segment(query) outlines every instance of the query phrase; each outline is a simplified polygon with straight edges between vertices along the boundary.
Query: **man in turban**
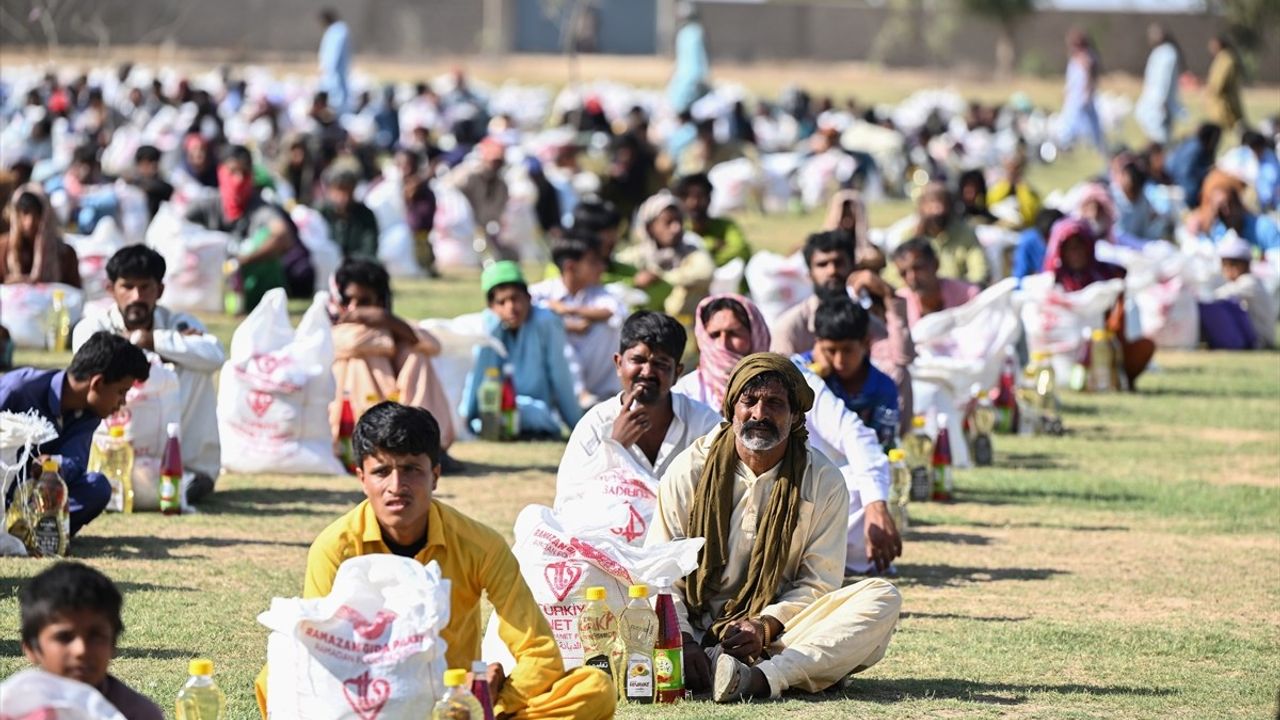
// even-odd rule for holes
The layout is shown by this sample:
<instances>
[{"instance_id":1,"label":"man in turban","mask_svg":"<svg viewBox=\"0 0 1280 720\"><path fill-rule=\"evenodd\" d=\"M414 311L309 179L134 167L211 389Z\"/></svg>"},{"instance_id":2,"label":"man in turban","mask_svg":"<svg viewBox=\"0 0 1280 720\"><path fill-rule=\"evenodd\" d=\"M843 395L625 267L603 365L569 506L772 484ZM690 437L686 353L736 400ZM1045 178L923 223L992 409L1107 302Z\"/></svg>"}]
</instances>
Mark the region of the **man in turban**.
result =
<instances>
[{"instance_id":1,"label":"man in turban","mask_svg":"<svg viewBox=\"0 0 1280 720\"><path fill-rule=\"evenodd\" d=\"M694 572L674 584L676 607L685 641L684 662L687 685L696 692L711 687L714 701L726 702L755 697L777 697L790 687L817 693L876 663L884 654L896 623L902 599L889 582L875 577L842 589L849 495L839 470L809 443L804 421L815 395L791 360L773 353L756 353L741 359L728 380L722 411L727 420L675 459L660 485L657 510L646 543L656 544L683 537L703 537L706 542Z\"/></svg>"}]
</instances>

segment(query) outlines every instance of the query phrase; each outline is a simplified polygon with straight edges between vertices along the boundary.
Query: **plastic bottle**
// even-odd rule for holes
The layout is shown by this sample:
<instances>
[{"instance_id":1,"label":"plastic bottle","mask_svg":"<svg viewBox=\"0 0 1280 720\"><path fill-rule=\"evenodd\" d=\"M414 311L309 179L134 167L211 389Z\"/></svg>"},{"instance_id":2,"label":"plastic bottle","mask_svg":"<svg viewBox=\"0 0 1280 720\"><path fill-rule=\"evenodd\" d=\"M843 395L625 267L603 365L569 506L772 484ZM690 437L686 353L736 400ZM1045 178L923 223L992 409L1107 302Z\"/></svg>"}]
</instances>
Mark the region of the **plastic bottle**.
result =
<instances>
[{"instance_id":1,"label":"plastic bottle","mask_svg":"<svg viewBox=\"0 0 1280 720\"><path fill-rule=\"evenodd\" d=\"M166 428L168 439L164 448L160 471L161 480L160 484L159 501L160 512L166 515L175 515L181 513L181 480L183 473L183 469L179 437L179 423L169 423Z\"/></svg>"},{"instance_id":2,"label":"plastic bottle","mask_svg":"<svg viewBox=\"0 0 1280 720\"><path fill-rule=\"evenodd\" d=\"M28 549L34 555L45 557L66 557L70 536L68 494L66 485L59 473L60 461L55 458L47 458L41 464L41 475L31 486L27 500L27 508L30 526Z\"/></svg>"},{"instance_id":3,"label":"plastic bottle","mask_svg":"<svg viewBox=\"0 0 1280 720\"><path fill-rule=\"evenodd\" d=\"M924 416L918 415L913 418L912 430L904 440L905 459L911 476L910 497L911 501L925 501L929 499L932 491L932 483L930 467L934 451L934 440L924 431L925 421Z\"/></svg>"},{"instance_id":4,"label":"plastic bottle","mask_svg":"<svg viewBox=\"0 0 1280 720\"><path fill-rule=\"evenodd\" d=\"M1092 332L1090 347L1091 362L1089 367L1087 385L1089 390L1093 392L1109 392L1117 389L1113 382L1115 359L1108 331L1101 329L1097 329Z\"/></svg>"},{"instance_id":5,"label":"plastic bottle","mask_svg":"<svg viewBox=\"0 0 1280 720\"><path fill-rule=\"evenodd\" d=\"M497 441L502 438L503 424L502 410L503 386L500 370L494 366L486 369L485 377L478 388L478 397L481 425L481 438L488 441Z\"/></svg>"},{"instance_id":6,"label":"plastic bottle","mask_svg":"<svg viewBox=\"0 0 1280 720\"><path fill-rule=\"evenodd\" d=\"M980 386L974 384L972 408L967 422L970 448L976 466L989 466L993 464L994 452L992 434L998 423L999 412L990 399L981 391Z\"/></svg>"},{"instance_id":7,"label":"plastic bottle","mask_svg":"<svg viewBox=\"0 0 1280 720\"><path fill-rule=\"evenodd\" d=\"M112 487L112 496L106 508L111 511L129 513L133 513L134 493L132 482L132 476L134 461L134 451L129 441L125 438L124 427L120 425L108 426L108 437L93 440L87 467L88 472L98 472L106 476Z\"/></svg>"},{"instance_id":8,"label":"plastic bottle","mask_svg":"<svg viewBox=\"0 0 1280 720\"><path fill-rule=\"evenodd\" d=\"M1091 363L1091 340L1085 339L1078 347L1073 365L1068 380L1068 387L1076 393L1087 390L1089 370Z\"/></svg>"},{"instance_id":9,"label":"plastic bottle","mask_svg":"<svg viewBox=\"0 0 1280 720\"><path fill-rule=\"evenodd\" d=\"M890 465L891 483L889 501L889 510L899 532L905 532L908 527L908 504L911 492L911 472L906 463L904 450L895 448L888 451L888 458Z\"/></svg>"},{"instance_id":10,"label":"plastic bottle","mask_svg":"<svg viewBox=\"0 0 1280 720\"><path fill-rule=\"evenodd\" d=\"M338 439L339 459L348 472L353 474L357 471L352 438L354 433L355 423L354 411L350 401L349 392L344 392L340 414L338 433Z\"/></svg>"},{"instance_id":11,"label":"plastic bottle","mask_svg":"<svg viewBox=\"0 0 1280 720\"><path fill-rule=\"evenodd\" d=\"M1011 358L1007 358L1002 368L993 402L996 415L995 430L1004 434L1017 434L1019 426L1019 410L1017 401L1014 369Z\"/></svg>"},{"instance_id":12,"label":"plastic bottle","mask_svg":"<svg viewBox=\"0 0 1280 720\"><path fill-rule=\"evenodd\" d=\"M615 680L617 669L618 625L617 619L605 600L607 596L606 588L599 586L587 587L585 593L587 604L577 618L578 633L582 646L585 666L597 668L609 674L611 680Z\"/></svg>"},{"instance_id":13,"label":"plastic bottle","mask_svg":"<svg viewBox=\"0 0 1280 720\"><path fill-rule=\"evenodd\" d=\"M51 304L48 315L46 334L46 345L49 350L57 352L65 352L69 350L71 331L70 311L66 301L65 290L55 288L52 292Z\"/></svg>"},{"instance_id":14,"label":"plastic bottle","mask_svg":"<svg viewBox=\"0 0 1280 720\"><path fill-rule=\"evenodd\" d=\"M885 452L897 447L899 443L899 436L900 415L897 408L883 407L878 407L874 409L873 422L878 439Z\"/></svg>"},{"instance_id":15,"label":"plastic bottle","mask_svg":"<svg viewBox=\"0 0 1280 720\"><path fill-rule=\"evenodd\" d=\"M487 678L488 666L481 660L477 660L472 663L471 673L472 675L471 692L481 706L484 720L495 720L489 684Z\"/></svg>"},{"instance_id":16,"label":"plastic bottle","mask_svg":"<svg viewBox=\"0 0 1280 720\"><path fill-rule=\"evenodd\" d=\"M946 414L939 413L937 417L938 431L933 454L933 484L932 499L936 501L948 501L952 499L953 486L952 473L952 461L947 423L948 419Z\"/></svg>"},{"instance_id":17,"label":"plastic bottle","mask_svg":"<svg viewBox=\"0 0 1280 720\"><path fill-rule=\"evenodd\" d=\"M212 678L214 668L213 661L206 659L193 659L189 664L190 678L178 694L176 702L176 720L222 720L226 712L226 700L223 691L217 687Z\"/></svg>"},{"instance_id":18,"label":"plastic bottle","mask_svg":"<svg viewBox=\"0 0 1280 720\"><path fill-rule=\"evenodd\" d=\"M1041 432L1058 433L1061 428L1057 391L1057 378L1052 362L1052 357L1048 352L1039 351L1033 354L1025 372L1024 381L1028 387L1028 394L1037 416L1036 429Z\"/></svg>"},{"instance_id":19,"label":"plastic bottle","mask_svg":"<svg viewBox=\"0 0 1280 720\"><path fill-rule=\"evenodd\" d=\"M233 317L240 315L244 309L240 278L238 274L239 265L237 260L229 259L224 262L222 270L224 282L223 308L226 315Z\"/></svg>"},{"instance_id":20,"label":"plastic bottle","mask_svg":"<svg viewBox=\"0 0 1280 720\"><path fill-rule=\"evenodd\" d=\"M648 602L648 586L641 584L629 586L629 602L621 614L619 631L624 655L623 671L619 680L621 697L628 702L646 704L653 702L655 689L653 661L654 651L658 635L658 617Z\"/></svg>"},{"instance_id":21,"label":"plastic bottle","mask_svg":"<svg viewBox=\"0 0 1280 720\"><path fill-rule=\"evenodd\" d=\"M446 670L443 677L446 688L445 694L435 705L431 716L433 720L481 720L484 716L484 710L480 703L467 687L466 682L467 670L460 668Z\"/></svg>"},{"instance_id":22,"label":"plastic bottle","mask_svg":"<svg viewBox=\"0 0 1280 720\"><path fill-rule=\"evenodd\" d=\"M671 592L671 582L667 579L658 579L659 591L655 604L655 613L658 619L658 636L655 644L654 659L655 700L659 703L675 703L685 698L685 684L683 672L683 639L674 602Z\"/></svg>"},{"instance_id":23,"label":"plastic bottle","mask_svg":"<svg viewBox=\"0 0 1280 720\"><path fill-rule=\"evenodd\" d=\"M517 440L520 435L520 430L516 391L514 385L514 366L508 362L503 368L501 408L503 435L504 439L511 441Z\"/></svg>"}]
</instances>

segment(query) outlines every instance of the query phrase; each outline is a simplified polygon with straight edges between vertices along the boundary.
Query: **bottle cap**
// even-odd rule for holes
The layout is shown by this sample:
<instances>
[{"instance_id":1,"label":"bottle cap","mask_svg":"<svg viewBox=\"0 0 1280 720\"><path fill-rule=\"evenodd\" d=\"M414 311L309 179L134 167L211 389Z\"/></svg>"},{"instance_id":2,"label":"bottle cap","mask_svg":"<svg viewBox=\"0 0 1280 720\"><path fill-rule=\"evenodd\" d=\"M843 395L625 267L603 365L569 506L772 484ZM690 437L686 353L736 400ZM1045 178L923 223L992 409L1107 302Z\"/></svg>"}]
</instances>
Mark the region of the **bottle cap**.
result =
<instances>
[{"instance_id":1,"label":"bottle cap","mask_svg":"<svg viewBox=\"0 0 1280 720\"><path fill-rule=\"evenodd\" d=\"M177 437L179 433L179 423L175 422L171 422L166 425L166 430L168 437Z\"/></svg>"},{"instance_id":2,"label":"bottle cap","mask_svg":"<svg viewBox=\"0 0 1280 720\"><path fill-rule=\"evenodd\" d=\"M453 668L445 671L443 677L444 683L446 687L456 687L463 686L466 682L467 670L460 668Z\"/></svg>"},{"instance_id":3,"label":"bottle cap","mask_svg":"<svg viewBox=\"0 0 1280 720\"><path fill-rule=\"evenodd\" d=\"M54 289L52 292L52 298L55 300L64 300L66 294L63 289Z\"/></svg>"},{"instance_id":4,"label":"bottle cap","mask_svg":"<svg viewBox=\"0 0 1280 720\"><path fill-rule=\"evenodd\" d=\"M214 664L210 659L198 658L190 661L189 666L189 675L212 676L214 669Z\"/></svg>"},{"instance_id":5,"label":"bottle cap","mask_svg":"<svg viewBox=\"0 0 1280 720\"><path fill-rule=\"evenodd\" d=\"M487 377L500 377L501 371L496 367L489 367L485 373Z\"/></svg>"},{"instance_id":6,"label":"bottle cap","mask_svg":"<svg viewBox=\"0 0 1280 720\"><path fill-rule=\"evenodd\" d=\"M587 588L585 592L586 599L589 601L605 600L607 593L606 588L599 586L593 586Z\"/></svg>"},{"instance_id":7,"label":"bottle cap","mask_svg":"<svg viewBox=\"0 0 1280 720\"><path fill-rule=\"evenodd\" d=\"M1091 336L1094 341L1101 341L1107 339L1107 331L1103 329L1094 329Z\"/></svg>"},{"instance_id":8,"label":"bottle cap","mask_svg":"<svg viewBox=\"0 0 1280 720\"><path fill-rule=\"evenodd\" d=\"M61 466L57 459L50 457L42 461L41 468L43 472L57 472Z\"/></svg>"},{"instance_id":9,"label":"bottle cap","mask_svg":"<svg viewBox=\"0 0 1280 720\"><path fill-rule=\"evenodd\" d=\"M1042 350L1033 352L1031 356L1033 360L1038 361L1044 361L1050 359L1051 353Z\"/></svg>"},{"instance_id":10,"label":"bottle cap","mask_svg":"<svg viewBox=\"0 0 1280 720\"><path fill-rule=\"evenodd\" d=\"M948 421L948 416L944 413L938 413L936 417L937 424L940 430L946 428Z\"/></svg>"},{"instance_id":11,"label":"bottle cap","mask_svg":"<svg viewBox=\"0 0 1280 720\"><path fill-rule=\"evenodd\" d=\"M483 660L476 660L472 662L471 670L472 674L482 679L486 677L488 666Z\"/></svg>"},{"instance_id":12,"label":"bottle cap","mask_svg":"<svg viewBox=\"0 0 1280 720\"><path fill-rule=\"evenodd\" d=\"M647 585L641 584L630 585L628 593L629 598L647 598L649 594L649 589Z\"/></svg>"},{"instance_id":13,"label":"bottle cap","mask_svg":"<svg viewBox=\"0 0 1280 720\"><path fill-rule=\"evenodd\" d=\"M905 457L903 450L896 448L888 450L888 458L890 462L901 462Z\"/></svg>"},{"instance_id":14,"label":"bottle cap","mask_svg":"<svg viewBox=\"0 0 1280 720\"><path fill-rule=\"evenodd\" d=\"M913 417L912 424L913 428L920 429L924 427L926 423L925 417L922 415L917 415Z\"/></svg>"},{"instance_id":15,"label":"bottle cap","mask_svg":"<svg viewBox=\"0 0 1280 720\"><path fill-rule=\"evenodd\" d=\"M115 425L108 428L108 433L110 437L115 438L123 438L124 434L124 427L119 425Z\"/></svg>"}]
</instances>

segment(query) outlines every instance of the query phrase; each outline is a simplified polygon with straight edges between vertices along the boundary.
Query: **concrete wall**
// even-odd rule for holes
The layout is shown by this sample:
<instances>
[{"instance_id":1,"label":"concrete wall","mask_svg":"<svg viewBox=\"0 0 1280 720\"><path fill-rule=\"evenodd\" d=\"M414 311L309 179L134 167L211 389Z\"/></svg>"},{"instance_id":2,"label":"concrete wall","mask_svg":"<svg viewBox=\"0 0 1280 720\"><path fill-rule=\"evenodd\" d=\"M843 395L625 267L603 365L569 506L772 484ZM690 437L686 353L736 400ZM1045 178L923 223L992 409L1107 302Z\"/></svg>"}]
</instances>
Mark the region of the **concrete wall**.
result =
<instances>
[{"instance_id":1,"label":"concrete wall","mask_svg":"<svg viewBox=\"0 0 1280 720\"><path fill-rule=\"evenodd\" d=\"M315 18L320 6L334 6L351 25L359 54L406 58L477 53L488 47L538 51L552 27L533 10L543 0L59 0L54 21L61 43L151 45L169 43L192 49L222 49L240 53L313 53L321 33ZM866 61L886 25L887 10L836 0L790 0L784 3L712 2L700 4L714 60L763 61L789 59ZM1146 58L1145 26L1155 18L1165 23L1181 43L1190 70L1202 74L1208 66L1206 39L1221 27L1210 15L1156 15L1045 12L1030 15L1017 32L1022 68L1058 74L1065 64L1064 33L1072 25L1087 29L1097 39L1105 69L1140 74ZM938 30L937 18L922 14L911 23L906 38L887 48L882 59L891 66L969 67L981 71L994 67L996 26L968 16L954 15L954 26ZM601 51L615 53L666 52L672 0L597 0L602 14ZM44 44L47 37L41 22L31 20L33 8L46 6L51 0L0 0L0 44ZM1271 28L1266 51L1257 59L1255 80L1280 83L1280 28ZM651 16L656 6L656 26L623 33L614 14L626 15L623 26ZM490 19L486 45L486 9Z\"/></svg>"}]
</instances>

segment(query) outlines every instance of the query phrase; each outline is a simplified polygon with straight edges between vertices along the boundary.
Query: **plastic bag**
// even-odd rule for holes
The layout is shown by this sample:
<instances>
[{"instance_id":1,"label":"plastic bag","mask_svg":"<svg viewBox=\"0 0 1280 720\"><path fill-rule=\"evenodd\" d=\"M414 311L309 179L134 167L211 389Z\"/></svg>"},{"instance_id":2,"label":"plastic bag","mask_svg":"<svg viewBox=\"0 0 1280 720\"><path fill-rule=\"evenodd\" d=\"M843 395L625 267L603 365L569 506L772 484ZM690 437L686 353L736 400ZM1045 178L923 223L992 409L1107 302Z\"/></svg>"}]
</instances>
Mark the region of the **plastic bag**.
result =
<instances>
[{"instance_id":1,"label":"plastic bag","mask_svg":"<svg viewBox=\"0 0 1280 720\"><path fill-rule=\"evenodd\" d=\"M456 411L452 412L456 438L468 438L472 436L467 422L457 414L467 376L472 366L474 346L487 345L502 357L506 354L505 346L485 330L482 313L472 313L449 319L427 319L420 322L419 326L431 333L441 344L441 353L430 359L451 406Z\"/></svg>"},{"instance_id":2,"label":"plastic bag","mask_svg":"<svg viewBox=\"0 0 1280 720\"><path fill-rule=\"evenodd\" d=\"M334 455L327 410L335 395L335 382L331 371L334 355L326 296L319 293L294 332L289 323L284 289L268 290L259 306L236 328L220 378L217 408L223 469L229 472L340 475L344 470Z\"/></svg>"},{"instance_id":3,"label":"plastic bag","mask_svg":"<svg viewBox=\"0 0 1280 720\"><path fill-rule=\"evenodd\" d=\"M431 240L438 268L480 267L480 257L474 247L476 225L473 212L467 199L459 190L443 183L431 183L437 202L437 206L433 221Z\"/></svg>"},{"instance_id":4,"label":"plastic bag","mask_svg":"<svg viewBox=\"0 0 1280 720\"><path fill-rule=\"evenodd\" d=\"M146 233L147 244L161 254L166 262L164 304L170 309L186 311L219 312L223 311L223 269L231 236L225 233L210 231L180 218L168 203L162 205Z\"/></svg>"},{"instance_id":5,"label":"plastic bag","mask_svg":"<svg viewBox=\"0 0 1280 720\"><path fill-rule=\"evenodd\" d=\"M751 159L745 157L719 163L711 167L707 172L708 178L713 187L709 210L711 217L719 217L734 211L745 210L758 204L764 185L764 170Z\"/></svg>"},{"instance_id":6,"label":"plastic bag","mask_svg":"<svg viewBox=\"0 0 1280 720\"><path fill-rule=\"evenodd\" d=\"M95 688L87 684L50 673L38 668L28 668L13 675L0 684L0 718L20 720L126 720L124 716Z\"/></svg>"},{"instance_id":7,"label":"plastic bag","mask_svg":"<svg viewBox=\"0 0 1280 720\"><path fill-rule=\"evenodd\" d=\"M98 306L103 299L108 300L107 306L115 303L110 297L110 283L106 271L106 265L112 256L126 244L118 226L113 218L103 218L89 236L65 235L65 241L75 249L78 261L78 267L86 305Z\"/></svg>"},{"instance_id":8,"label":"plastic bag","mask_svg":"<svg viewBox=\"0 0 1280 720\"><path fill-rule=\"evenodd\" d=\"M40 349L45 349L47 345L48 316L52 305L54 290L61 289L68 306L72 327L80 320L83 307L83 294L81 290L61 283L41 283L37 284L0 284L0 322L9 332L12 340L17 347Z\"/></svg>"},{"instance_id":9,"label":"plastic bag","mask_svg":"<svg viewBox=\"0 0 1280 720\"><path fill-rule=\"evenodd\" d=\"M569 483L558 484L555 511L561 517L574 518L575 529L608 533L631 545L642 546L657 504L658 481L652 474L638 467L626 453L619 452L613 444L602 443L597 452L604 453L599 464L593 464L591 469L583 468L584 474L589 474L601 468L606 468L583 482L572 483L572 487L563 487Z\"/></svg>"},{"instance_id":10,"label":"plastic bag","mask_svg":"<svg viewBox=\"0 0 1280 720\"><path fill-rule=\"evenodd\" d=\"M318 211L303 205L296 205L289 214L297 228L298 238L309 252L311 263L314 269L315 280L313 292L328 292L329 280L341 263L342 259L342 251L332 239L328 224Z\"/></svg>"},{"instance_id":11,"label":"plastic bag","mask_svg":"<svg viewBox=\"0 0 1280 720\"><path fill-rule=\"evenodd\" d=\"M413 234L407 223L407 216L403 198L401 181L397 178L384 180L371 188L363 201L373 212L377 220L379 229L378 258L394 277L418 277L424 274L417 260Z\"/></svg>"},{"instance_id":12,"label":"plastic bag","mask_svg":"<svg viewBox=\"0 0 1280 720\"><path fill-rule=\"evenodd\" d=\"M1067 292L1056 285L1052 272L1023 277L1020 314L1027 336L1027 345L1030 353L1045 352L1050 353L1057 378L1068 378L1082 343L1087 341L1091 330L1103 327L1105 315L1114 305L1124 289L1124 280L1117 279L1094 283L1077 292Z\"/></svg>"},{"instance_id":13,"label":"plastic bag","mask_svg":"<svg viewBox=\"0 0 1280 720\"><path fill-rule=\"evenodd\" d=\"M799 252L786 257L767 251L757 251L746 264L745 275L752 299L759 308L768 323L772 325L784 311L808 298L813 292L812 284L803 255Z\"/></svg>"},{"instance_id":14,"label":"plastic bag","mask_svg":"<svg viewBox=\"0 0 1280 720\"><path fill-rule=\"evenodd\" d=\"M159 511L160 468L167 439L166 425L180 421L182 408L180 381L172 365L161 362L158 356L150 353L151 367L149 377L145 383L137 383L127 392L125 407L99 425L94 434L94 442L105 441L112 425L121 425L134 451L132 479L134 494L134 510L139 511Z\"/></svg>"},{"instance_id":15,"label":"plastic bag","mask_svg":"<svg viewBox=\"0 0 1280 720\"><path fill-rule=\"evenodd\" d=\"M550 625L567 669L582 665L582 651L577 632L576 617L585 605L585 588L592 586L606 587L608 606L618 614L626 603L628 585L636 583L657 585L659 579L683 578L696 567L698 554L705 541L701 538L683 539L652 547L635 547L608 531L579 524L568 525L549 506L529 505L520 513L515 522L513 551L520 565L522 575ZM501 662L508 673L516 662L498 635L496 618L491 618L482 645L482 657L491 662Z\"/></svg>"},{"instance_id":16,"label":"plastic bag","mask_svg":"<svg viewBox=\"0 0 1280 720\"><path fill-rule=\"evenodd\" d=\"M708 294L717 294L736 293L740 292L742 282L745 272L745 262L740 258L734 258L726 264L715 269Z\"/></svg>"},{"instance_id":17,"label":"plastic bag","mask_svg":"<svg viewBox=\"0 0 1280 720\"><path fill-rule=\"evenodd\" d=\"M330 595L319 599L274 598L269 610L258 615L258 621L271 630L267 650L269 670L267 685L268 714L273 717L318 720L390 720L421 717L443 695L446 643L439 635L450 619L450 581L442 577L438 564L433 561L424 566L410 558L377 554L350 558L339 566Z\"/></svg>"}]
</instances>

